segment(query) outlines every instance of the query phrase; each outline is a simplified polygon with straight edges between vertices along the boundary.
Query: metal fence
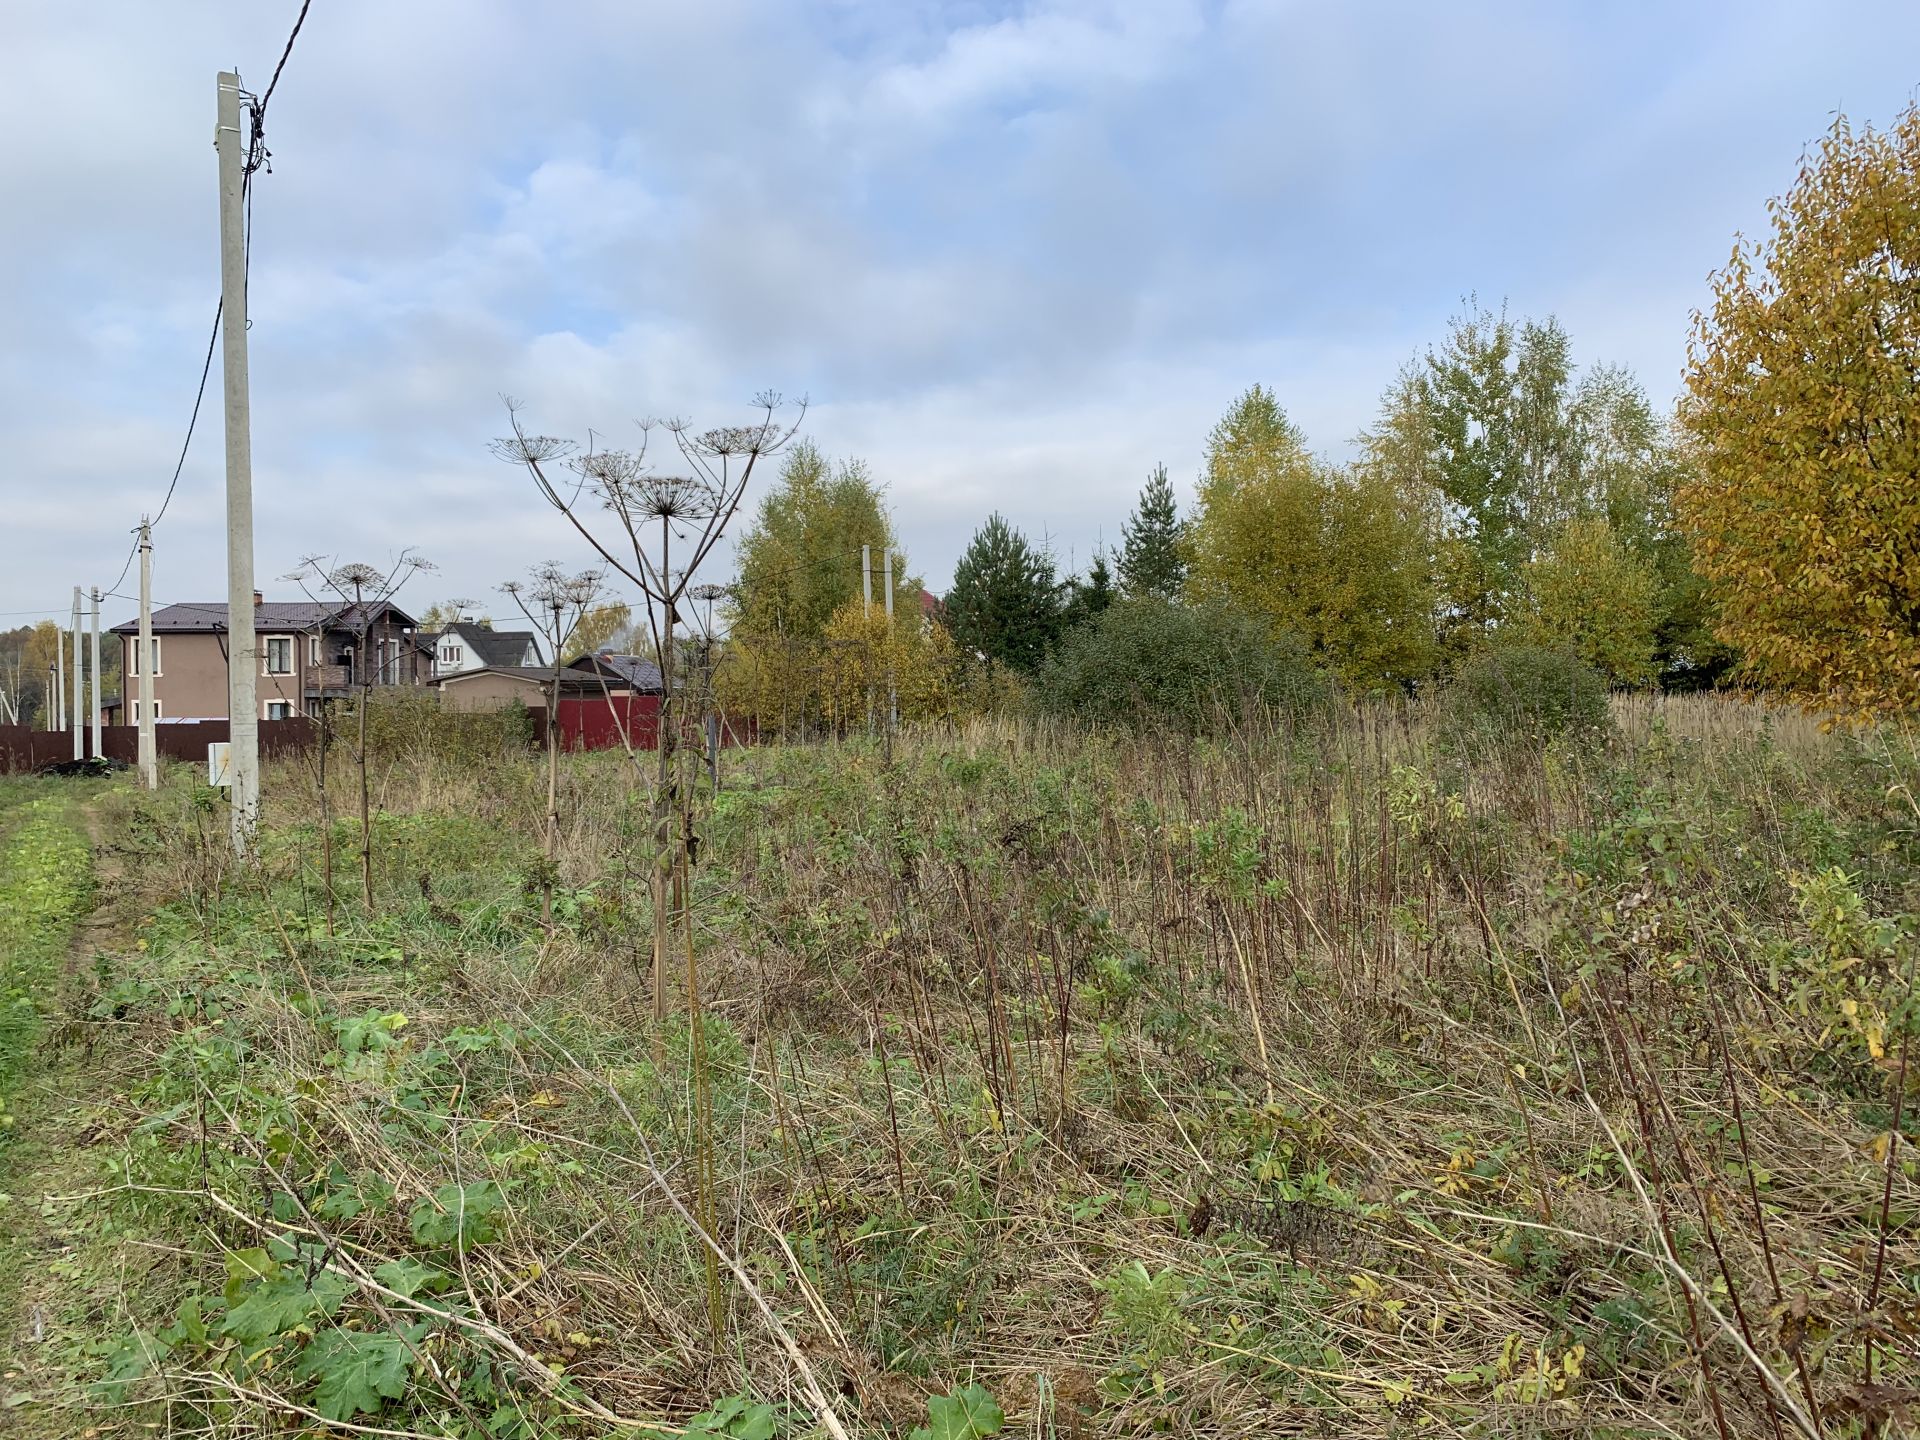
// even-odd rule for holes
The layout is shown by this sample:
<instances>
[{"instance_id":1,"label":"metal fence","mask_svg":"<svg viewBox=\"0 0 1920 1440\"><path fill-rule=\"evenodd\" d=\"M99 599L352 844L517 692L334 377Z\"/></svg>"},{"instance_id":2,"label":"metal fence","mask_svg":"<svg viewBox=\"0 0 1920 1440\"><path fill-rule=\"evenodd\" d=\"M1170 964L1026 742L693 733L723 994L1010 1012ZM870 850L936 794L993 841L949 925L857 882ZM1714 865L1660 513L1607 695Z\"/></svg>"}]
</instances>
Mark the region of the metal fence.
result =
<instances>
[{"instance_id":1,"label":"metal fence","mask_svg":"<svg viewBox=\"0 0 1920 1440\"><path fill-rule=\"evenodd\" d=\"M30 773L73 758L72 731L47 731L18 726L0 726L0 773ZM205 762L209 745L229 741L229 725L225 719L163 723L155 726L157 754L163 759ZM259 744L263 758L299 752L312 744L317 731L313 721L303 718L259 721ZM135 764L138 751L138 726L128 725L105 725L100 728L102 752L107 758ZM91 726L82 727L83 753L91 754Z\"/></svg>"}]
</instances>

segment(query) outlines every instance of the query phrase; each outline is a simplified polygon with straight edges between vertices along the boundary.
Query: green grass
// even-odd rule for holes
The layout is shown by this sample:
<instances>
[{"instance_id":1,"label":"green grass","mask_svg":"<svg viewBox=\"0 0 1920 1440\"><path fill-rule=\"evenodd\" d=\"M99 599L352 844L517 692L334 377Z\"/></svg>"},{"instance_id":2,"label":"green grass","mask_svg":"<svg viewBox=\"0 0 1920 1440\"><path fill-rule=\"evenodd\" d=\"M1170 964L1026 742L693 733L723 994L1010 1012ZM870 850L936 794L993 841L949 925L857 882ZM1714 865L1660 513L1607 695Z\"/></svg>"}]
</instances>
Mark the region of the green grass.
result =
<instances>
[{"instance_id":1,"label":"green grass","mask_svg":"<svg viewBox=\"0 0 1920 1440\"><path fill-rule=\"evenodd\" d=\"M49 1146L35 1133L58 1098L37 1088L31 1099L22 1092L46 1078L48 1018L56 1013L71 937L92 902L93 871L80 808L96 787L37 780L0 780L0 1428L15 1427L26 1437L45 1433L25 1407L31 1393L22 1389L16 1364L38 1326L24 1313L22 1295L41 1260L32 1243L39 1230L38 1216L27 1212Z\"/></svg>"},{"instance_id":2,"label":"green grass","mask_svg":"<svg viewBox=\"0 0 1920 1440\"><path fill-rule=\"evenodd\" d=\"M72 929L90 905L92 882L89 850L80 821L78 794L68 782L0 780L0 1156L13 1121L7 1105L30 1070L58 982Z\"/></svg>"},{"instance_id":3,"label":"green grass","mask_svg":"<svg viewBox=\"0 0 1920 1440\"><path fill-rule=\"evenodd\" d=\"M1920 768L1901 736L1826 737L1794 719L1707 700L1620 707L1605 745L1457 756L1424 719L1361 711L1328 730L1237 733L1199 742L1004 724L904 738L891 765L866 746L735 752L722 795L701 805L693 919L707 1014L654 1031L646 982L645 798L608 755L568 760L553 926L541 925L538 766L414 756L383 770L373 914L346 873L327 929L311 795L297 771L271 772L263 870L236 874L208 796L183 788L117 802L113 825L148 918L71 1008L111 1061L99 1194L59 1208L70 1232L118 1238L131 1264L94 1245L62 1344L73 1381L62 1415L115 1403L131 1421L239 1435L271 1404L429 1436L520 1437L619 1434L605 1412L717 1434L815 1435L819 1401L730 1271L714 1336L702 1249L647 1167L691 1208L701 1165L712 1165L719 1237L861 1440L988 1423L1038 1435L1712 1434L1711 1394L1735 1436L1772 1434L1767 1408L1802 1404L1801 1365L1834 1440L1866 1434L1877 1396L1916 1383L1912 1356L1882 1343L1864 1392L1866 1316L1893 1332L1920 1313L1920 1190L1911 1095L1891 1145L1897 1054L1913 1028L1920 829L1907 793ZM1738 1308L1768 1369L1763 1376L1713 1318ZM704 1056L713 1147L703 1152L695 1056Z\"/></svg>"}]
</instances>

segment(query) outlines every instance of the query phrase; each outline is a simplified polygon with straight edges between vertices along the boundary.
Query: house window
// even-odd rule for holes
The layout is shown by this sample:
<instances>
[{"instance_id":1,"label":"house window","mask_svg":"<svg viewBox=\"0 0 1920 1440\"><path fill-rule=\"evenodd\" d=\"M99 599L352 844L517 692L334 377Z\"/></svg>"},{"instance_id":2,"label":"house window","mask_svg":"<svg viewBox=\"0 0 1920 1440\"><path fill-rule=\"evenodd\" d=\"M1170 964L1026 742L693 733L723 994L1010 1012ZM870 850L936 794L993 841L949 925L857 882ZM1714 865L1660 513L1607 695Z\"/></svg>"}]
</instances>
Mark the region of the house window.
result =
<instances>
[{"instance_id":1,"label":"house window","mask_svg":"<svg viewBox=\"0 0 1920 1440\"><path fill-rule=\"evenodd\" d=\"M140 663L140 647L137 637L129 640L128 649L131 665L131 674L136 677L142 674ZM162 675L161 640L158 636L151 639L153 664L153 675L157 678Z\"/></svg>"},{"instance_id":2,"label":"house window","mask_svg":"<svg viewBox=\"0 0 1920 1440\"><path fill-rule=\"evenodd\" d=\"M264 710L264 718L268 720L281 720L293 718L293 706L290 701L282 700L270 700L265 703Z\"/></svg>"},{"instance_id":3,"label":"house window","mask_svg":"<svg viewBox=\"0 0 1920 1440\"><path fill-rule=\"evenodd\" d=\"M316 635L308 637L308 666L318 667L321 663L320 637Z\"/></svg>"},{"instance_id":4,"label":"house window","mask_svg":"<svg viewBox=\"0 0 1920 1440\"><path fill-rule=\"evenodd\" d=\"M131 722L136 725L140 723L140 703L137 699L129 703ZM153 709L153 716L156 722L162 718L162 706L160 701L156 698Z\"/></svg>"},{"instance_id":5,"label":"house window","mask_svg":"<svg viewBox=\"0 0 1920 1440\"><path fill-rule=\"evenodd\" d=\"M457 665L462 662L463 648L459 644L441 645L439 657L440 663L444 665Z\"/></svg>"},{"instance_id":6,"label":"house window","mask_svg":"<svg viewBox=\"0 0 1920 1440\"><path fill-rule=\"evenodd\" d=\"M273 636L266 639L264 648L265 664L264 673L270 675L292 675L294 662L293 636Z\"/></svg>"}]
</instances>

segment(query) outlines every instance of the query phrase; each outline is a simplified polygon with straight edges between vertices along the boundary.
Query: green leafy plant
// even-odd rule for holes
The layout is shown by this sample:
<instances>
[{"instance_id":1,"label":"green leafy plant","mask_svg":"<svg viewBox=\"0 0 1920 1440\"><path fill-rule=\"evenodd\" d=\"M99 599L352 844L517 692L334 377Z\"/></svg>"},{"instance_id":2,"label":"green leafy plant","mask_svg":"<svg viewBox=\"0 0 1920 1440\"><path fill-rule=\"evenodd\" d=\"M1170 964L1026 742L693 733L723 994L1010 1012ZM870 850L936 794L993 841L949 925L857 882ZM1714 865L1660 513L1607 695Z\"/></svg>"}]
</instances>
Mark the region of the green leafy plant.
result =
<instances>
[{"instance_id":1,"label":"green leafy plant","mask_svg":"<svg viewBox=\"0 0 1920 1440\"><path fill-rule=\"evenodd\" d=\"M416 1203L409 1215L409 1226L414 1239L425 1246L450 1247L461 1253L496 1239L506 1195L498 1182L487 1180L463 1185L451 1183L440 1186L431 1198Z\"/></svg>"},{"instance_id":2,"label":"green leafy plant","mask_svg":"<svg viewBox=\"0 0 1920 1440\"><path fill-rule=\"evenodd\" d=\"M928 1425L914 1428L908 1440L974 1440L999 1433L1004 1425L1004 1412L985 1388L974 1383L952 1390L948 1395L932 1397L928 1400Z\"/></svg>"}]
</instances>

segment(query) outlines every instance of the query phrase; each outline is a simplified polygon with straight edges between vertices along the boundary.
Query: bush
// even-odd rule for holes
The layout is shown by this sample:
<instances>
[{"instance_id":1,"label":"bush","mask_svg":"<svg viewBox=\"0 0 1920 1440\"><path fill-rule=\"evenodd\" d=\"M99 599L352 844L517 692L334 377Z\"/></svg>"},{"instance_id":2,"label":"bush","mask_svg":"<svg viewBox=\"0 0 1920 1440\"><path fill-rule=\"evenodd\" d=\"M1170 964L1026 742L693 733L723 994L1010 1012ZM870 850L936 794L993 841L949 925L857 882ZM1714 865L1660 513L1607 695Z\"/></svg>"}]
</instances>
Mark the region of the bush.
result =
<instances>
[{"instance_id":1,"label":"bush","mask_svg":"<svg viewBox=\"0 0 1920 1440\"><path fill-rule=\"evenodd\" d=\"M534 723L527 705L517 700L495 711L459 711L443 708L438 692L428 687L375 687L367 697L367 736L370 758L378 762L430 757L469 763L520 753L534 744ZM333 735L352 739L357 730L357 695L340 705L333 718Z\"/></svg>"},{"instance_id":2,"label":"bush","mask_svg":"<svg viewBox=\"0 0 1920 1440\"><path fill-rule=\"evenodd\" d=\"M1270 705L1297 715L1321 707L1330 699L1330 688L1297 640L1275 640L1255 620L1217 606L1187 607L1159 600L1141 599L1118 604L1071 632L1041 670L1034 687L1035 702L1043 712L1108 724L1164 719L1195 728L1254 705Z\"/></svg>"},{"instance_id":3,"label":"bush","mask_svg":"<svg viewBox=\"0 0 1920 1440\"><path fill-rule=\"evenodd\" d=\"M1607 725L1607 691L1601 675L1574 655L1554 648L1518 643L1496 646L1476 653L1459 668L1443 695L1442 733L1458 748L1481 750L1519 744L1541 745L1558 737L1597 738Z\"/></svg>"}]
</instances>

